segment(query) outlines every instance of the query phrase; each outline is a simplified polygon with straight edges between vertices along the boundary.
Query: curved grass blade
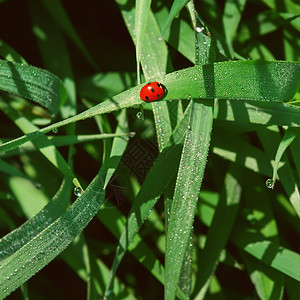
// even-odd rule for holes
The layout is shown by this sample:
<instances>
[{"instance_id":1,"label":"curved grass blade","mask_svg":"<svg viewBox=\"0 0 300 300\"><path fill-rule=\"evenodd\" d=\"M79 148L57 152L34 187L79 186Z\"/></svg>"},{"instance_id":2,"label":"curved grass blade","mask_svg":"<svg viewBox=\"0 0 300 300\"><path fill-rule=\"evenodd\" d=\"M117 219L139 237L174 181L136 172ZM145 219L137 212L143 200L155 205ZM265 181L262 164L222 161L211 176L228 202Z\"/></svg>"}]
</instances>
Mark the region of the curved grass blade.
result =
<instances>
[{"instance_id":1,"label":"curved grass blade","mask_svg":"<svg viewBox=\"0 0 300 300\"><path fill-rule=\"evenodd\" d=\"M182 9L189 1L190 0L174 0L172 6L167 20L166 21L162 30L162 35L163 37L167 29L170 25L177 14L179 14Z\"/></svg>"},{"instance_id":2,"label":"curved grass blade","mask_svg":"<svg viewBox=\"0 0 300 300\"><path fill-rule=\"evenodd\" d=\"M116 168L127 145L128 139L122 138L115 138L110 157L102 166L98 174L91 183L86 190L61 217L52 223L38 235L34 237L20 249L5 259L1 261L0 270L0 297L2 298L8 295L14 290L31 277L64 250L72 241L84 228L89 223L105 200L105 189L113 173ZM126 127L125 110L122 114L117 132L123 131Z\"/></svg>"},{"instance_id":3,"label":"curved grass blade","mask_svg":"<svg viewBox=\"0 0 300 300\"><path fill-rule=\"evenodd\" d=\"M276 181L277 173L277 169L278 171L280 161L285 151L297 136L298 136L299 132L300 131L295 128L291 127L289 127L285 133L278 147L277 152L275 157L273 173L272 179L273 185L272 183L272 188L274 188ZM299 201L297 213L300 217L300 203Z\"/></svg>"},{"instance_id":4,"label":"curved grass blade","mask_svg":"<svg viewBox=\"0 0 300 300\"><path fill-rule=\"evenodd\" d=\"M70 192L71 188L71 182L67 180L68 181L63 181L62 185L53 198L37 215L32 218L16 229L0 239L0 261L10 256L25 245L36 236L39 234L58 218L64 212L66 208L69 203Z\"/></svg>"},{"instance_id":5,"label":"curved grass blade","mask_svg":"<svg viewBox=\"0 0 300 300\"><path fill-rule=\"evenodd\" d=\"M292 98L297 90L300 80L300 64L294 63L276 61L272 62L244 61L235 62L224 62L200 66L196 66L171 73L165 76L162 82L169 90L164 100L200 98L201 99L215 99L263 101L279 101L283 102ZM100 114L107 113L136 105L142 102L139 98L139 92L142 86L138 86L123 92L77 115L46 127L40 130L1 145L0 148L0 153L6 151L13 149L24 143L40 136L52 130L62 126Z\"/></svg>"},{"instance_id":6,"label":"curved grass blade","mask_svg":"<svg viewBox=\"0 0 300 300\"><path fill-rule=\"evenodd\" d=\"M53 74L45 70L30 66L17 63L0 60L0 89L34 101L47 108L55 115L58 111L59 107L66 99L66 93L63 85L60 79Z\"/></svg>"}]
</instances>

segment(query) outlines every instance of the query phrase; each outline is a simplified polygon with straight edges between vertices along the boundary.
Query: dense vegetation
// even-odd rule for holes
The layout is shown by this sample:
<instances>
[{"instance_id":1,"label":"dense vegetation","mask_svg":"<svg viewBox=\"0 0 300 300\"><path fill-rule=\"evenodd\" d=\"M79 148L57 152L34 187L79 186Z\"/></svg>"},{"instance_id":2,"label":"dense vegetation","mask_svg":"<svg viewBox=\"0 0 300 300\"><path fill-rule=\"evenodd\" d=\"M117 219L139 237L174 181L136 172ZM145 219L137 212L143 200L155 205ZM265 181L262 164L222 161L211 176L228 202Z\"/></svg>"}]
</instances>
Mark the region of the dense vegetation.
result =
<instances>
[{"instance_id":1,"label":"dense vegetation","mask_svg":"<svg viewBox=\"0 0 300 300\"><path fill-rule=\"evenodd\" d=\"M285 299L298 299L300 275L299 233L300 201L299 190L300 168L299 108L300 54L300 7L294 0L203 0L199 1L167 0L64 1L56 0L1 0L0 5L0 139L0 298L17 299ZM166 88L163 98L147 104L140 99L140 91L146 82L160 81Z\"/></svg>"}]
</instances>

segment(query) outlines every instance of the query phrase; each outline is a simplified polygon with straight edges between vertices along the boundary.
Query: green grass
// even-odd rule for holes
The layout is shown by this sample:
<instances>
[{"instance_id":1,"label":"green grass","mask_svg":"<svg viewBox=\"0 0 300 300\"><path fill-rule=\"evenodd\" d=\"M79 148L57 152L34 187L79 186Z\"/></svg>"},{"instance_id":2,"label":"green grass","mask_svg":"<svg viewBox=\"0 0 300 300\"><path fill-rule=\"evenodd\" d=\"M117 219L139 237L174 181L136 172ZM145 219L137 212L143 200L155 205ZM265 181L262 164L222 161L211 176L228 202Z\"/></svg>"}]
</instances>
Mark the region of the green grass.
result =
<instances>
[{"instance_id":1,"label":"green grass","mask_svg":"<svg viewBox=\"0 0 300 300\"><path fill-rule=\"evenodd\" d=\"M292 0L275 1L267 0L187 1L163 1L130 0L75 2L37 0L24 1L16 8L14 0L0 1L0 24L2 29L0 37L0 173L0 299L222 299L298 299L300 286L300 205L299 182L300 176L299 101L300 73L299 6ZM146 104L138 96L144 82L161 81L168 90L160 101Z\"/></svg>"}]
</instances>

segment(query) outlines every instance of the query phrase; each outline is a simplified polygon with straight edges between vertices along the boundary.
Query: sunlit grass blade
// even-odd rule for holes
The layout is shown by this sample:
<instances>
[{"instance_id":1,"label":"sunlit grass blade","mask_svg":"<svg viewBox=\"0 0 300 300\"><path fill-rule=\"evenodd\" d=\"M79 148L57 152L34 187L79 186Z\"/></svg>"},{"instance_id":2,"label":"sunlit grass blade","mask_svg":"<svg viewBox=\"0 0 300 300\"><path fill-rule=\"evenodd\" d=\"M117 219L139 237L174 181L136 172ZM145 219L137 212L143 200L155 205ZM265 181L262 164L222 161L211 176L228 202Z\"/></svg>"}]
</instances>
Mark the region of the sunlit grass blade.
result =
<instances>
[{"instance_id":1,"label":"sunlit grass blade","mask_svg":"<svg viewBox=\"0 0 300 300\"><path fill-rule=\"evenodd\" d=\"M27 280L63 251L91 220L105 200L105 189L114 171L118 165L122 155L127 145L128 139L122 138L115 138L111 152L111 156L102 166L98 174L91 183L86 190L61 217L52 223L38 235L34 237L19 250L3 260L0 267L0 297L5 297ZM126 130L126 112L123 110L117 132Z\"/></svg>"},{"instance_id":2,"label":"sunlit grass blade","mask_svg":"<svg viewBox=\"0 0 300 300\"><path fill-rule=\"evenodd\" d=\"M0 239L0 246L1 250L0 255L0 261L10 256L25 245L36 236L39 234L59 217L60 217L65 210L69 202L70 192L71 188L71 184L68 180L63 182L60 188L56 194L50 202L35 216L16 229Z\"/></svg>"},{"instance_id":3,"label":"sunlit grass blade","mask_svg":"<svg viewBox=\"0 0 300 300\"><path fill-rule=\"evenodd\" d=\"M165 22L164 26L162 30L162 34L163 36L167 29L170 25L175 17L179 14L182 9L189 1L190 0L174 0L170 11L169 14L168 18Z\"/></svg>"},{"instance_id":4,"label":"sunlit grass blade","mask_svg":"<svg viewBox=\"0 0 300 300\"><path fill-rule=\"evenodd\" d=\"M152 208L176 172L182 147L182 144L184 139L191 114L191 110L192 106L190 105L187 109L181 122L175 130L168 144L159 155L155 163L149 172L138 194L132 207L121 235L112 267L110 283L107 288L106 293L106 297L110 297L113 289L113 282L116 271L120 264L130 244Z\"/></svg>"},{"instance_id":5,"label":"sunlit grass blade","mask_svg":"<svg viewBox=\"0 0 300 300\"><path fill-rule=\"evenodd\" d=\"M68 146L76 144L89 142L98 140L111 139L115 137L127 136L131 137L135 135L134 131L129 133L121 133L117 134L113 133L109 134L109 133L100 134L80 135L67 135L51 136L47 136L48 143L42 137L37 139L39 142L39 148L37 148L30 142L24 144L14 150L5 153L0 157L7 157L22 154L29 152L38 151L38 150L52 145L55 147L59 147Z\"/></svg>"},{"instance_id":6,"label":"sunlit grass blade","mask_svg":"<svg viewBox=\"0 0 300 300\"><path fill-rule=\"evenodd\" d=\"M231 238L236 245L245 251L266 264L300 282L300 274L299 270L300 264L300 255L297 253L290 250L270 241L265 239L262 235L252 230L252 232L243 226L239 226L239 228L235 228L234 232Z\"/></svg>"},{"instance_id":7,"label":"sunlit grass blade","mask_svg":"<svg viewBox=\"0 0 300 300\"><path fill-rule=\"evenodd\" d=\"M161 38L161 32L156 20L151 10L148 13L147 23L143 24L145 32L141 41L140 49L141 61L145 78L147 82L155 80L161 80L165 74L167 69L168 55L166 44ZM159 149L161 151L167 142L172 133L168 105L164 102L152 103L152 106L156 129ZM138 15L132 6L132 11L124 10L122 4L121 6L123 17L133 40L136 44L136 51L138 51L137 39L137 35L135 35L131 20ZM146 4L145 10L148 9Z\"/></svg>"},{"instance_id":8,"label":"sunlit grass blade","mask_svg":"<svg viewBox=\"0 0 300 300\"><path fill-rule=\"evenodd\" d=\"M14 49L2 40L0 38L0 55L8 61L20 63L25 64L27 64L26 60Z\"/></svg>"},{"instance_id":9,"label":"sunlit grass blade","mask_svg":"<svg viewBox=\"0 0 300 300\"><path fill-rule=\"evenodd\" d=\"M55 114L58 112L59 107L66 99L66 93L63 85L60 79L56 76L48 71L31 66L0 60L0 89L34 101L45 107Z\"/></svg>"},{"instance_id":10,"label":"sunlit grass blade","mask_svg":"<svg viewBox=\"0 0 300 300\"><path fill-rule=\"evenodd\" d=\"M218 263L222 251L225 247L227 243L233 226L235 222L241 196L241 184L239 183L240 171L236 166L232 165L225 177L224 185L220 197L220 199L216 208L212 222L210 225L206 240L205 246L198 261L199 274L196 280L194 295L195 299L204 299L205 293L214 271Z\"/></svg>"},{"instance_id":11,"label":"sunlit grass blade","mask_svg":"<svg viewBox=\"0 0 300 300\"><path fill-rule=\"evenodd\" d=\"M286 101L291 99L297 90L300 80L300 64L279 61L273 62L240 61L242 62L225 62L193 67L174 72L165 76L162 82L169 90L164 100L200 98L201 99L216 99L266 101ZM131 107L142 102L139 98L139 92L142 86L137 86L113 97L75 116L57 123L53 124L42 129L4 144L0 146L0 152L11 150L27 141L31 140L48 132L59 127L100 114L107 113L125 108Z\"/></svg>"},{"instance_id":12,"label":"sunlit grass blade","mask_svg":"<svg viewBox=\"0 0 300 300\"><path fill-rule=\"evenodd\" d=\"M241 19L244 8L245 8L246 0L227 0L225 3L223 17L222 21L223 21L224 28L225 34L227 41L231 44L236 34L239 23Z\"/></svg>"},{"instance_id":13,"label":"sunlit grass blade","mask_svg":"<svg viewBox=\"0 0 300 300\"><path fill-rule=\"evenodd\" d=\"M291 127L289 127L285 133L278 147L277 152L275 157L273 173L272 180L272 187L273 189L276 181L277 173L277 169L278 171L280 161L285 151L297 136L298 136L299 132L300 131L295 128ZM300 200L299 202L299 206L297 210L299 217L300 215Z\"/></svg>"},{"instance_id":14,"label":"sunlit grass blade","mask_svg":"<svg viewBox=\"0 0 300 300\"><path fill-rule=\"evenodd\" d=\"M241 254L248 272L250 276L251 280L255 287L257 293L260 299L266 300L272 297L275 299L283 299L284 287L284 275L276 270L273 269L258 260L254 258L250 255L243 252Z\"/></svg>"},{"instance_id":15,"label":"sunlit grass blade","mask_svg":"<svg viewBox=\"0 0 300 300\"><path fill-rule=\"evenodd\" d=\"M165 266L166 270L165 283L165 299L175 299L176 290L187 244L191 231L194 218L195 210L198 199L198 194L202 183L209 147L213 116L213 112L209 104L198 103L195 99L191 104L193 105L190 127L187 133L180 163L173 200L166 239L166 255Z\"/></svg>"},{"instance_id":16,"label":"sunlit grass blade","mask_svg":"<svg viewBox=\"0 0 300 300\"><path fill-rule=\"evenodd\" d=\"M148 16L151 4L151 0L136 0L135 3L135 37L136 51L137 73L137 83L140 84L140 62L141 50L143 42L146 26L147 26Z\"/></svg>"},{"instance_id":17,"label":"sunlit grass blade","mask_svg":"<svg viewBox=\"0 0 300 300\"><path fill-rule=\"evenodd\" d=\"M60 153L51 143L46 136L42 136L39 140L34 140L32 143L36 149L37 149L61 172L66 176L72 180L75 186L82 188L78 180L73 172L71 168ZM2 101L0 101L0 106L3 110L14 122L25 134L38 130L38 127L32 124L28 119L21 115L15 110L11 107L7 105ZM41 143L45 146L42 147Z\"/></svg>"}]
</instances>

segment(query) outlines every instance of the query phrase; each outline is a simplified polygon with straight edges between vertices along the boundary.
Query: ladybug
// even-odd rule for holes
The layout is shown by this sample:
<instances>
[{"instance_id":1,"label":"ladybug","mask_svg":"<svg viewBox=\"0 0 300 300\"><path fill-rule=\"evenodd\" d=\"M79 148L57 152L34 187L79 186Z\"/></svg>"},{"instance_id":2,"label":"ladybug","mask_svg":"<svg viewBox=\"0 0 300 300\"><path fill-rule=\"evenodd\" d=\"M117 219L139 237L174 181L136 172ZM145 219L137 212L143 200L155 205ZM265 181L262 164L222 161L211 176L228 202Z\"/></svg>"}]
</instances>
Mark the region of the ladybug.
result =
<instances>
[{"instance_id":1,"label":"ladybug","mask_svg":"<svg viewBox=\"0 0 300 300\"><path fill-rule=\"evenodd\" d=\"M166 89L163 84L162 84L158 82L150 82L143 86L141 90L140 91L140 97L143 101L147 102L151 102L156 101L160 99L165 95L166 91Z\"/></svg>"}]
</instances>

